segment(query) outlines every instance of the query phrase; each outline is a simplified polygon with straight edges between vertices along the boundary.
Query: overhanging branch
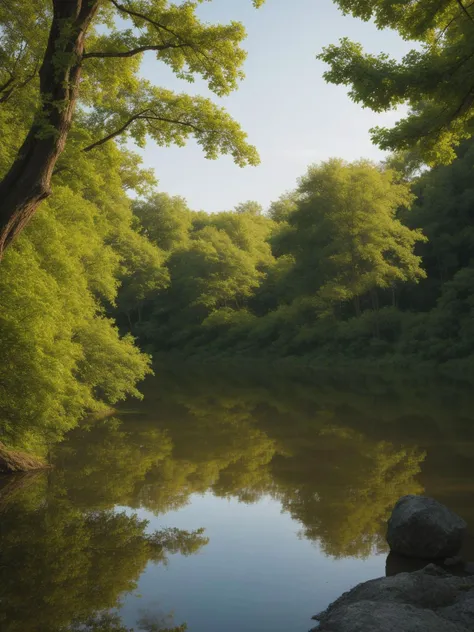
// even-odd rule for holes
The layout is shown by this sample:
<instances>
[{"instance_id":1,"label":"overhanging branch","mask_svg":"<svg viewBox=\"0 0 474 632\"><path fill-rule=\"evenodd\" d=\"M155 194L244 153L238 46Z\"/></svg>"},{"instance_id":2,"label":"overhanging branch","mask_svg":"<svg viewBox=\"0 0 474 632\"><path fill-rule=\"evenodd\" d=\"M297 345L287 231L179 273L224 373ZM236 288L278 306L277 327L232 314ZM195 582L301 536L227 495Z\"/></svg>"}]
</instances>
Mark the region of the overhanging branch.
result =
<instances>
[{"instance_id":1,"label":"overhanging branch","mask_svg":"<svg viewBox=\"0 0 474 632\"><path fill-rule=\"evenodd\" d=\"M0 85L0 93L4 92L12 85L15 80L15 78L13 74L12 73L10 77L4 84Z\"/></svg>"},{"instance_id":2,"label":"overhanging branch","mask_svg":"<svg viewBox=\"0 0 474 632\"><path fill-rule=\"evenodd\" d=\"M146 15L128 8L124 5L120 4L117 0L111 0L112 3L120 12L125 13L131 16L145 21L154 26L157 30L162 30L172 35L178 39L181 39L173 30Z\"/></svg>"},{"instance_id":3,"label":"overhanging branch","mask_svg":"<svg viewBox=\"0 0 474 632\"><path fill-rule=\"evenodd\" d=\"M459 15L455 15L444 27L439 33L437 36L436 41L437 42L441 39L452 24L460 17ZM474 2L473 2L466 6L465 7L466 11L474 6Z\"/></svg>"},{"instance_id":4,"label":"overhanging branch","mask_svg":"<svg viewBox=\"0 0 474 632\"><path fill-rule=\"evenodd\" d=\"M463 3L462 0L457 0L457 2L463 12L467 17L470 21L474 23L474 19L471 15L466 7Z\"/></svg>"},{"instance_id":5,"label":"overhanging branch","mask_svg":"<svg viewBox=\"0 0 474 632\"><path fill-rule=\"evenodd\" d=\"M153 121L157 121L191 128L197 132L202 133L204 130L196 125L188 121L183 121L178 119L174 119L154 114L152 110L146 109L132 116L121 126L101 139L89 145L83 149L84 152L88 152L102 145L125 132L132 123L138 120Z\"/></svg>"},{"instance_id":6,"label":"overhanging branch","mask_svg":"<svg viewBox=\"0 0 474 632\"><path fill-rule=\"evenodd\" d=\"M16 78L12 73L11 78L4 84L0 88L0 104L7 102L13 93L17 90L21 89L34 79L37 74L38 70L38 64L33 72L22 81L15 83Z\"/></svg>"},{"instance_id":7,"label":"overhanging branch","mask_svg":"<svg viewBox=\"0 0 474 632\"><path fill-rule=\"evenodd\" d=\"M89 53L85 53L82 57L82 59L95 58L122 58L131 57L147 51L163 51L169 49L173 49L185 47L187 44L180 44L169 43L161 45L147 45L124 51L117 51L105 52L93 51Z\"/></svg>"},{"instance_id":8,"label":"overhanging branch","mask_svg":"<svg viewBox=\"0 0 474 632\"><path fill-rule=\"evenodd\" d=\"M134 10L122 4L116 0L111 0L112 4L121 12L137 19L142 20L152 25L157 31L161 35L163 31L174 37L177 40L181 42L183 47L188 47L196 56L200 56L204 61L205 64L209 64L208 69L212 68L213 60L208 55L207 53L195 46L192 42L185 39L178 33L172 29L147 15Z\"/></svg>"}]
</instances>

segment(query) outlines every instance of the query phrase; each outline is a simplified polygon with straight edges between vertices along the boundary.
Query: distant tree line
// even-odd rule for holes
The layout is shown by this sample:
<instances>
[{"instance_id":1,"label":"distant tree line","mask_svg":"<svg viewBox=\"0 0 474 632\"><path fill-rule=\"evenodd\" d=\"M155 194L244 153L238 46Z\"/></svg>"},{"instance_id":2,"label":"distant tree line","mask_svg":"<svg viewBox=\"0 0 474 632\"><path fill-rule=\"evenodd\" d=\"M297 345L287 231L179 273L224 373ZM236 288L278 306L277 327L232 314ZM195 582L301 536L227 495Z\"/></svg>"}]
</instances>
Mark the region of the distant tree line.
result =
<instances>
[{"instance_id":1,"label":"distant tree line","mask_svg":"<svg viewBox=\"0 0 474 632\"><path fill-rule=\"evenodd\" d=\"M464 141L453 164L420 171L413 169L410 155L396 155L379 166L363 160L352 164L336 159L309 168L296 189L282 196L264 213L254 201L242 204L233 211L211 214L190 211L184 200L161 193L135 203L134 210L142 234L159 248L169 282L140 299L129 293L119 294L117 318L153 352L178 351L187 355L203 354L223 357L230 354L306 357L318 361L344 362L354 358L381 359L403 363L468 361L474 351L473 307L474 205L474 142Z\"/></svg>"}]
</instances>

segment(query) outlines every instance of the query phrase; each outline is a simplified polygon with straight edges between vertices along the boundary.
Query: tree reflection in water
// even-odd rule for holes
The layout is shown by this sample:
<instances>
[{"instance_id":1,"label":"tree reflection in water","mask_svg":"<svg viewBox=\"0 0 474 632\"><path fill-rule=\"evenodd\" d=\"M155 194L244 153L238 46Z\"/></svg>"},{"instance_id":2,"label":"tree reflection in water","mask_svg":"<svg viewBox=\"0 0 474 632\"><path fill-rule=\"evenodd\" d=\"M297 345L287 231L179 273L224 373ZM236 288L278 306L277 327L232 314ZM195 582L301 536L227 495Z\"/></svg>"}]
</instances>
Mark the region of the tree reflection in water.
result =
<instances>
[{"instance_id":1,"label":"tree reflection in water","mask_svg":"<svg viewBox=\"0 0 474 632\"><path fill-rule=\"evenodd\" d=\"M54 468L46 473L5 479L0 494L0 626L3 632L125 631L117 609L123 596L135 590L139 576L149 562L166 564L168 554L192 555L208 542L203 531L163 530L152 535L133 511L142 508L159 515L186 505L193 494L209 491L219 497L235 498L244 503L253 503L266 496L276 499L301 527L301 536L316 542L329 557L362 557L384 549L385 520L397 499L407 493L421 493L434 484L442 470L444 481L467 481L474 455L472 406L465 389L422 387L402 381L374 379L341 381L312 375L239 374L222 371L209 375L202 371L163 374L146 385L146 398L136 412L123 412L120 417L97 421L74 431L53 455ZM185 629L149 616L137 623L137 630Z\"/></svg>"}]
</instances>

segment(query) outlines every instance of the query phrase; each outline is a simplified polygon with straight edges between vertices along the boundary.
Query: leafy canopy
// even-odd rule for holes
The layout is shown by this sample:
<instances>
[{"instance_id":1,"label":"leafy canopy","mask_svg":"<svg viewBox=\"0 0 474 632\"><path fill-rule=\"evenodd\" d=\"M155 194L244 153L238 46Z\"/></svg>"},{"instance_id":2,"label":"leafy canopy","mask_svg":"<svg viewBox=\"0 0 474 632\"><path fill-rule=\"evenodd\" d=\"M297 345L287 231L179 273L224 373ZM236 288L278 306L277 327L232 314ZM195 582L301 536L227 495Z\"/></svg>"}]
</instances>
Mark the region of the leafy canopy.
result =
<instances>
[{"instance_id":1,"label":"leafy canopy","mask_svg":"<svg viewBox=\"0 0 474 632\"><path fill-rule=\"evenodd\" d=\"M350 86L350 95L353 100L377 112L385 111L406 103L410 107L409 114L390 129L376 127L372 131L373 140L383 149L404 150L415 148L428 164L451 162L455 158L454 148L461 140L471 136L474 113L474 12L472 4L458 0L334 0L344 12L367 21L373 19L379 28L396 29L404 39L416 41L417 45L399 63L384 53L377 55L365 53L361 45L344 38L338 44L325 47L319 58L329 64L330 68L324 75L328 82Z\"/></svg>"},{"instance_id":2,"label":"leafy canopy","mask_svg":"<svg viewBox=\"0 0 474 632\"><path fill-rule=\"evenodd\" d=\"M183 145L192 135L202 147L207 158L216 158L220 153L230 154L238 165L257 164L259 160L255 148L247 143L246 135L226 111L207 98L168 90L155 85L139 74L144 53L155 54L157 62L167 65L177 77L188 82L201 78L213 93L221 98L236 89L244 74L242 68L246 55L241 45L246 35L243 25L236 21L226 24L208 24L199 19L198 10L202 1L172 3L165 0L95 0L98 10L86 33L85 50L79 61L82 67L82 78L79 93L83 128L87 130L82 148L89 151L114 138L131 138L141 146L148 136L161 145ZM35 97L32 102L33 110L39 106L38 72L45 53L50 22L53 18L51 3L47 0L25 3L21 0L9 0L0 6L0 24L2 28L2 44L0 50L0 104L13 98L29 84L35 85ZM53 61L58 67L71 62L66 53L57 53ZM64 39L68 36L68 23L63 25ZM42 133L47 135L56 132L45 128ZM256 0L253 4L260 7L262 0Z\"/></svg>"},{"instance_id":3,"label":"leafy canopy","mask_svg":"<svg viewBox=\"0 0 474 632\"><path fill-rule=\"evenodd\" d=\"M171 249L187 234L190 222L184 202L158 194L152 200L163 209L158 232L145 202L136 203L137 216L133 216L127 192L150 196L155 180L150 171L141 168L139 158L111 140L131 138L142 145L149 136L161 145L182 144L192 135L211 159L222 153L231 154L239 165L258 163L258 156L237 123L211 100L188 94L177 94L154 85L139 74L144 54L153 54L180 78L190 82L200 77L218 97L233 91L243 77L242 66L246 56L241 46L246 32L240 23L209 25L198 18L199 1L175 3L162 0L99 0L93 23L85 34L85 51L80 61L82 72L76 116L53 178L54 197L48 199L4 259L0 279L0 344L4 354L0 370L0 435L6 445L42 453L90 411L99 411L129 396L140 396L135 384L150 373L150 358L137 348L131 335L120 332L114 319L117 300L122 314L140 313L146 300L169 285L169 271L164 265ZM55 5L51 0L8 0L0 3L0 130L0 179L8 172L22 143L42 107L38 71L45 56ZM57 70L73 62L57 52L53 61ZM65 21L61 36L67 39L70 25ZM59 132L44 128L43 135Z\"/></svg>"},{"instance_id":4,"label":"leafy canopy","mask_svg":"<svg viewBox=\"0 0 474 632\"><path fill-rule=\"evenodd\" d=\"M399 207L409 205L412 199L408 185L396 181L395 174L388 170L382 171L366 160L350 164L335 159L317 166L310 167L306 176L301 179L299 189L301 199L296 209L290 217L288 227L279 237L280 245L288 254L293 254L296 261L294 273L295 282L304 294L315 294L323 310L335 304L359 297L374 289L389 287L397 282L414 281L424 276L420 266L421 260L413 251L416 242L424 240L421 234L404 226L395 215Z\"/></svg>"},{"instance_id":5,"label":"leafy canopy","mask_svg":"<svg viewBox=\"0 0 474 632\"><path fill-rule=\"evenodd\" d=\"M138 181L143 184L150 175L140 173L139 163L126 152L112 144L80 161L55 176L55 196L45 202L43 208L5 257L0 278L0 344L3 350L3 358L0 368L0 433L5 444L39 453L59 439L88 412L98 411L127 397L140 395L135 384L150 372L150 359L136 347L131 335L121 335L109 312L119 296L124 303L135 303L167 284L167 272L163 265L164 254L145 237L135 230L131 206L124 189ZM0 156L0 173L7 167L18 131L25 122L22 116L17 127L5 127L3 152ZM19 93L17 103L8 100L0 111L9 116L27 113L28 100L22 100Z\"/></svg>"}]
</instances>

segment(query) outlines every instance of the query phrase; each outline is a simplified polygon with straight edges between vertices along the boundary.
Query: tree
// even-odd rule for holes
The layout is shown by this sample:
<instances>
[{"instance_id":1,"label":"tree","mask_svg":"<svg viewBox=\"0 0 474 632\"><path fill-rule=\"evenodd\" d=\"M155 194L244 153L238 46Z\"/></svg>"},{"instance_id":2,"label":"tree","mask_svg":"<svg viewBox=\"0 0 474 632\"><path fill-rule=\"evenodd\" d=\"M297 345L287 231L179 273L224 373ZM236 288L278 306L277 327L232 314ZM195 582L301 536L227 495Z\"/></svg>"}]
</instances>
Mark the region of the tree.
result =
<instances>
[{"instance_id":1,"label":"tree","mask_svg":"<svg viewBox=\"0 0 474 632\"><path fill-rule=\"evenodd\" d=\"M165 193L155 193L145 200L139 200L134 204L133 211L139 221L144 234L161 249L167 252L171 251L187 242L192 223L192 212L188 207L185 199L177 196L170 196Z\"/></svg>"},{"instance_id":2,"label":"tree","mask_svg":"<svg viewBox=\"0 0 474 632\"><path fill-rule=\"evenodd\" d=\"M241 68L246 55L239 45L246 35L241 23L232 22L228 25L210 25L199 20L195 12L200 1L173 4L165 0L54 0L37 0L26 10L24 0L8 0L1 8L2 42L0 61L0 99L7 100L33 80L37 90L31 125L13 161L0 183L0 256L28 223L40 203L51 194L51 180L58 160L65 148L73 123L77 102L85 106L79 115L93 135L82 149L88 152L126 133L142 144L148 135L160 144L183 144L192 133L208 158L215 158L220 152L231 154L238 165L257 164L258 158L255 149L246 143L246 135L227 113L208 99L179 94L153 86L138 75L142 54L150 50L179 77L192 81L200 75L216 95L223 96L235 89L243 74ZM264 0L252 0L256 7Z\"/></svg>"},{"instance_id":3,"label":"tree","mask_svg":"<svg viewBox=\"0 0 474 632\"><path fill-rule=\"evenodd\" d=\"M274 261L268 241L273 225L269 219L259 214L247 213L237 213L221 212L210 216L208 221L211 226L224 231L238 248L251 256L256 267L260 270L272 265Z\"/></svg>"},{"instance_id":4,"label":"tree","mask_svg":"<svg viewBox=\"0 0 474 632\"><path fill-rule=\"evenodd\" d=\"M140 326L132 329L147 342L152 342L154 348L162 349L181 342L193 335L205 321L208 333L213 328L209 326L214 320L206 321L209 315L219 309L223 309L221 316L228 310L245 308L259 284L275 263L268 240L274 223L266 216L249 212L224 212L213 214L190 211L182 198L172 198L164 194L157 194L135 205L135 211L141 223L144 235L164 249L170 282L166 289L160 288L150 293ZM119 294L119 310L126 308Z\"/></svg>"},{"instance_id":5,"label":"tree","mask_svg":"<svg viewBox=\"0 0 474 632\"><path fill-rule=\"evenodd\" d=\"M245 202L239 203L235 208L235 212L238 214L242 214L247 213L251 215L257 216L262 214L263 208L259 203L255 201L250 200Z\"/></svg>"},{"instance_id":6,"label":"tree","mask_svg":"<svg viewBox=\"0 0 474 632\"><path fill-rule=\"evenodd\" d=\"M294 277L303 293L317 295L322 311L332 310L335 305L353 300L356 315L360 314L360 297L379 288L385 288L402 281L416 281L424 276L420 259L413 251L416 242L424 239L419 231L410 230L400 222L396 215L398 207L410 205L411 199L409 185L396 182L394 171L383 171L366 160L349 164L335 159L318 166L310 167L307 174L300 181L299 189L301 196L298 208L289 218L289 230L280 238L296 261Z\"/></svg>"},{"instance_id":7,"label":"tree","mask_svg":"<svg viewBox=\"0 0 474 632\"><path fill-rule=\"evenodd\" d=\"M404 103L410 107L410 112L391 129L377 128L372 130L373 139L383 149L405 149L416 148L427 163L449 162L455 157L454 148L464 138L471 137L474 114L474 6L462 0L354 0L335 0L345 14L349 13L364 20L374 20L379 28L396 29L404 39L416 41L419 47L409 52L399 63L384 53L377 56L365 53L360 45L343 38L338 46L332 45L324 49L319 58L331 66L324 76L328 82L351 86L350 97L377 112L386 111Z\"/></svg>"},{"instance_id":8,"label":"tree","mask_svg":"<svg viewBox=\"0 0 474 632\"><path fill-rule=\"evenodd\" d=\"M276 201L271 203L268 214L275 222L282 222L286 221L293 211L297 209L298 194L295 190L284 194Z\"/></svg>"},{"instance_id":9,"label":"tree","mask_svg":"<svg viewBox=\"0 0 474 632\"><path fill-rule=\"evenodd\" d=\"M150 359L138 350L131 337L120 335L110 313L119 293L126 306L138 305L150 290L166 285L167 274L163 254L143 235L134 230L131 205L124 188L141 188L149 176L142 173L136 160L112 143L89 155L81 153L72 167L56 175L55 195L44 202L43 208L5 256L0 277L0 345L3 350L3 361L0 366L0 432L6 445L42 455L84 416L92 411L102 410L120 399L139 394L134 385L150 371ZM0 115L16 121L15 127L5 127L0 150L0 173L4 170L14 152L15 137L26 129L29 103L26 89L15 92L0 108ZM78 124L75 134L82 134Z\"/></svg>"},{"instance_id":10,"label":"tree","mask_svg":"<svg viewBox=\"0 0 474 632\"><path fill-rule=\"evenodd\" d=\"M188 247L176 251L169 260L171 282L180 298L181 305L195 307L199 306L211 311L216 308L230 304L238 306L250 296L262 276L250 254L238 247L224 230L209 226L195 233Z\"/></svg>"}]
</instances>

